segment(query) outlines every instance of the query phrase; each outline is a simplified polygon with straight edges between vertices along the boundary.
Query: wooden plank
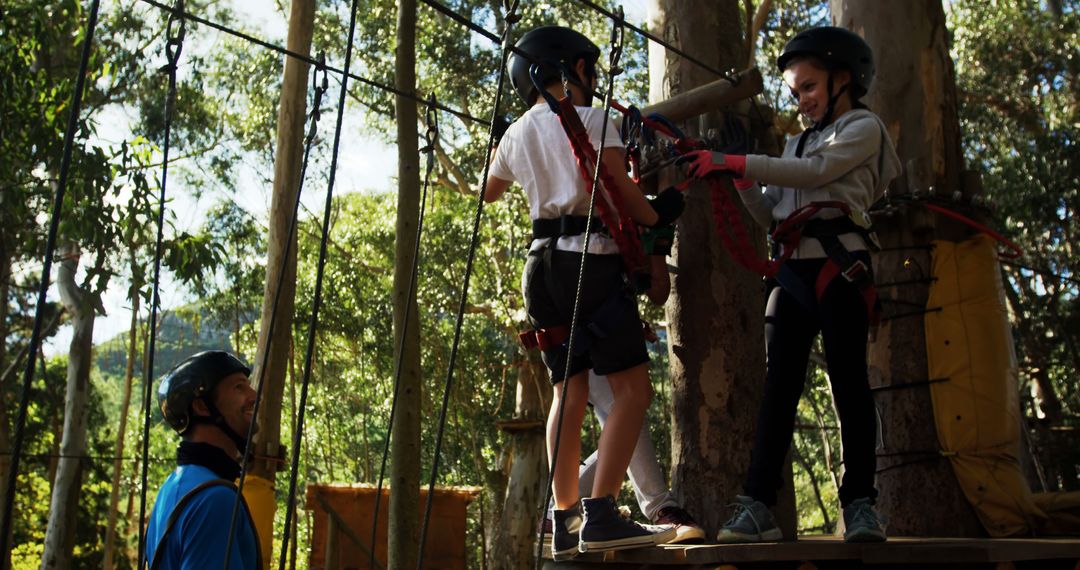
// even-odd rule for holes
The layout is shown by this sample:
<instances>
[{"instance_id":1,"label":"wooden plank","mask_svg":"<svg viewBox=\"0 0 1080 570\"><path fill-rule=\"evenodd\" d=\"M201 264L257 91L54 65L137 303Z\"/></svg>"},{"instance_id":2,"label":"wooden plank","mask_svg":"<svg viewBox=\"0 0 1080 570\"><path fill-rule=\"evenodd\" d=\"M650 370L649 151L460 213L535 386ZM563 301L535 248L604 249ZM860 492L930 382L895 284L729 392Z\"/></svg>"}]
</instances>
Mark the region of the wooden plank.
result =
<instances>
[{"instance_id":1,"label":"wooden plank","mask_svg":"<svg viewBox=\"0 0 1080 570\"><path fill-rule=\"evenodd\" d=\"M583 565L600 564L651 565L702 565L731 563L802 562L850 560L873 564L941 564L964 563L983 564L1056 559L1080 560L1080 539L1073 538L1053 539L966 539L897 537L879 544L847 544L838 536L801 537L798 541L760 544L667 546L581 555L573 560Z\"/></svg>"},{"instance_id":2,"label":"wooden plank","mask_svg":"<svg viewBox=\"0 0 1080 570\"><path fill-rule=\"evenodd\" d=\"M339 537L337 519L332 516L327 522L327 529L325 553L325 570L339 570L340 566L340 561L339 556L340 552L339 547Z\"/></svg>"}]
</instances>

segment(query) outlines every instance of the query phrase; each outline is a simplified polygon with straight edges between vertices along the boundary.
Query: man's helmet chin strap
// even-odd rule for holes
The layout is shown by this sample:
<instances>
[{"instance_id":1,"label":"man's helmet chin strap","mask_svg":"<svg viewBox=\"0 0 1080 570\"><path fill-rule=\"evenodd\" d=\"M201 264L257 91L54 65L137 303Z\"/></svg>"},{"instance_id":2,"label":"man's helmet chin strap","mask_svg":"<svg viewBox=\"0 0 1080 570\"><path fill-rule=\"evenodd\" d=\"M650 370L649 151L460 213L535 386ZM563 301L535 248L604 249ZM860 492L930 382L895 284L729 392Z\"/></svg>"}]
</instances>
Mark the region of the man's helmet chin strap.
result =
<instances>
[{"instance_id":1,"label":"man's helmet chin strap","mask_svg":"<svg viewBox=\"0 0 1080 570\"><path fill-rule=\"evenodd\" d=\"M570 68L562 64L558 65L564 86L564 89L567 84L572 84L578 87L581 91L584 98L584 104L581 106L591 107L593 99L593 89L591 86L591 79L595 78L595 63L591 65L586 62L586 68L583 73L586 77L579 76L575 69ZM569 89L565 89L567 98L570 94ZM586 82L581 82L583 78Z\"/></svg>"},{"instance_id":2,"label":"man's helmet chin strap","mask_svg":"<svg viewBox=\"0 0 1080 570\"><path fill-rule=\"evenodd\" d=\"M213 403L206 399L203 400L210 414L209 416L204 416L192 415L191 421L194 423L201 423L215 426L234 442L239 453L242 454L246 451L248 441L246 437L239 434L228 425L224 417Z\"/></svg>"}]
</instances>

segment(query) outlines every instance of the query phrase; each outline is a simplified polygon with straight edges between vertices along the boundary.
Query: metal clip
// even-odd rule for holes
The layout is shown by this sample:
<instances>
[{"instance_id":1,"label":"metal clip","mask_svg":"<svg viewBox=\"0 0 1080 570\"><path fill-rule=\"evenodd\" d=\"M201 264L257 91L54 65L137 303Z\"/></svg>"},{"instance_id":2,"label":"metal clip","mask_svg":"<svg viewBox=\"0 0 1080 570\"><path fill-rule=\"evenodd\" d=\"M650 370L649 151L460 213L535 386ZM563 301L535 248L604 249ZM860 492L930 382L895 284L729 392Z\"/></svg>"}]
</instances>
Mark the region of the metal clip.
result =
<instances>
[{"instance_id":1,"label":"metal clip","mask_svg":"<svg viewBox=\"0 0 1080 570\"><path fill-rule=\"evenodd\" d=\"M854 283L869 273L869 269L863 261L859 260L855 260L855 262L847 268L841 271L841 275L849 282Z\"/></svg>"}]
</instances>

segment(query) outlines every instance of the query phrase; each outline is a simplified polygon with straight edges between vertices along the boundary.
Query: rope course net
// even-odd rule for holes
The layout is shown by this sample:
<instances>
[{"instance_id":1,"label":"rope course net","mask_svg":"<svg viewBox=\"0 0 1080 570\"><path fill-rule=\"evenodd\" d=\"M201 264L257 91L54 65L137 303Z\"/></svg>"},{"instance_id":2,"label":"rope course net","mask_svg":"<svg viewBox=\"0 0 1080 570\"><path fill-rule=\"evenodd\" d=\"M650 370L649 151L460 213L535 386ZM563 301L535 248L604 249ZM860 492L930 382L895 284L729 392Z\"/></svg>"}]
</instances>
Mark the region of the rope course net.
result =
<instances>
[{"instance_id":1,"label":"rope course net","mask_svg":"<svg viewBox=\"0 0 1080 570\"><path fill-rule=\"evenodd\" d=\"M140 1L168 13L165 48L168 63L163 69L169 78L165 104L165 123L149 330L156 331L160 301L159 291L170 144L170 124L175 110L177 69L189 20L314 67L312 113L286 246L290 248L295 237L304 179L320 116L322 96L328 91L328 73L340 76L341 82L315 283L314 302L310 318L296 422L293 430L292 453L279 567L284 570L292 532L302 435L316 336L330 228L333 191L336 178L348 79L415 102L427 108L425 142L426 168L407 297L411 304L416 294L421 237L439 133L437 112L441 111L466 122L488 126L487 149L496 140L493 128L500 109L507 60L511 53L533 60L530 56L511 46L510 33L518 18L518 1L503 2L505 27L501 34L494 34L437 0L421 0L424 4L500 46L501 61L490 119L483 119L439 102L434 95L423 97L350 72L359 0L353 0L343 67L328 66L324 53L313 58L186 11L183 0L172 6L153 0ZM43 315L62 207L100 0L94 0L90 6L80 67L74 91L50 223L29 353L35 355L40 344ZM422 566L436 483L439 479L440 455L468 295L483 214L488 167L486 160L478 197L450 354L445 378L420 539L418 567ZM724 80L733 81L733 74L716 69L645 30L627 23L621 10L612 12L589 0L578 0L581 4L612 21L610 74L605 93L597 95L605 102L604 116L613 108L628 116L635 112L634 106L624 107L611 98L626 28ZM20 459L26 455L22 452L30 386L34 377L35 361L29 358L23 380L23 390L16 420L0 538L0 552L10 552L11 518ZM379 507L394 418L398 402L403 353L400 349L395 366L393 396L378 479L371 540L374 545ZM141 458L148 459L156 334L149 334L144 390ZM1022 253L1015 244L970 218L936 205L926 207L988 233L1009 249L1009 264L1032 271L1043 271L1015 261ZM142 461L138 548L140 558L144 554L148 461ZM571 329L578 327L577 307L581 296L590 232L587 224ZM248 462L243 462L237 496L230 518L229 546L234 537ZM276 324L277 311L289 250L285 251L270 315L268 339ZM673 138L683 138L660 118L639 117L646 125ZM256 416L262 401L265 368L260 368L257 381ZM560 402L553 457L557 457L561 437L563 408ZM549 504L554 465L550 467L542 508ZM592 188L598 188L602 166L599 159L594 166ZM889 316L895 320L939 309L934 308ZM596 194L591 192L588 224L592 224ZM249 431L245 457L250 457L254 423ZM411 322L406 310L400 345ZM1046 272L1056 278L1076 282L1073 278ZM537 565L541 559L542 540L538 540ZM270 344L266 344L261 362L266 362ZM568 351L573 352L574 335L570 335ZM370 549L371 567L375 567L375 553ZM569 358L565 377L569 377Z\"/></svg>"}]
</instances>

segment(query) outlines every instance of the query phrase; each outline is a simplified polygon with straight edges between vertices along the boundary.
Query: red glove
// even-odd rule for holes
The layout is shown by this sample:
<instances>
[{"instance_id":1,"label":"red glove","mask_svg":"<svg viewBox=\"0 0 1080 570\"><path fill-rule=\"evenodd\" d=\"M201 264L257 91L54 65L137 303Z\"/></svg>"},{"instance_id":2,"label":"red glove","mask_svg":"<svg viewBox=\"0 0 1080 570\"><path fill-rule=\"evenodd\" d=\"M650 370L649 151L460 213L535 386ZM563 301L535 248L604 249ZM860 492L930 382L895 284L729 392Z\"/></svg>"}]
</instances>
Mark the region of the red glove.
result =
<instances>
[{"instance_id":1,"label":"red glove","mask_svg":"<svg viewBox=\"0 0 1080 570\"><path fill-rule=\"evenodd\" d=\"M712 174L727 172L733 173L737 179L745 177L746 159L745 155L726 154L703 150L699 150L685 154L675 163L680 164L689 163L688 176L702 178Z\"/></svg>"}]
</instances>

